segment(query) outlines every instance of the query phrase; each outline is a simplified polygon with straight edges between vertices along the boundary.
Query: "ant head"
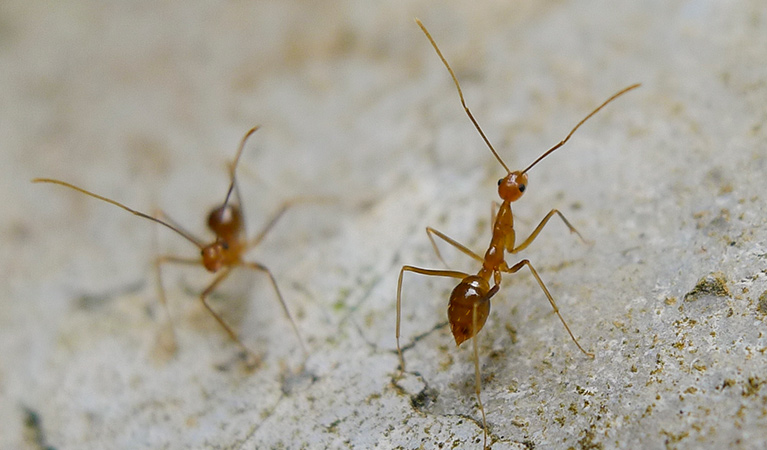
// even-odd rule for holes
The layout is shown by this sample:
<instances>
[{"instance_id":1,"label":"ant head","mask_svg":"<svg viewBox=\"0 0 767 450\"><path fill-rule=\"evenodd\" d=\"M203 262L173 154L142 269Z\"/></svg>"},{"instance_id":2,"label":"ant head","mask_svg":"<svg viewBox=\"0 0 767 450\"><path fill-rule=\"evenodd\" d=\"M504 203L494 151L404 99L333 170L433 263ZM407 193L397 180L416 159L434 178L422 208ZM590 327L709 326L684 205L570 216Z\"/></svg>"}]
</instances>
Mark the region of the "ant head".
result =
<instances>
[{"instance_id":1,"label":"ant head","mask_svg":"<svg viewBox=\"0 0 767 450\"><path fill-rule=\"evenodd\" d=\"M505 201L513 202L519 199L526 189L528 181L528 177L526 173L518 171L509 172L509 174L498 181L498 192L500 197Z\"/></svg>"},{"instance_id":2,"label":"ant head","mask_svg":"<svg viewBox=\"0 0 767 450\"><path fill-rule=\"evenodd\" d=\"M210 211L208 218L208 227L219 237L225 240L229 240L236 236L242 229L242 215L238 207L231 204L226 203Z\"/></svg>"},{"instance_id":3,"label":"ant head","mask_svg":"<svg viewBox=\"0 0 767 450\"><path fill-rule=\"evenodd\" d=\"M201 251L202 263L209 272L216 273L223 265L223 254L226 249L226 244L220 240L216 240L215 242L204 247Z\"/></svg>"}]
</instances>

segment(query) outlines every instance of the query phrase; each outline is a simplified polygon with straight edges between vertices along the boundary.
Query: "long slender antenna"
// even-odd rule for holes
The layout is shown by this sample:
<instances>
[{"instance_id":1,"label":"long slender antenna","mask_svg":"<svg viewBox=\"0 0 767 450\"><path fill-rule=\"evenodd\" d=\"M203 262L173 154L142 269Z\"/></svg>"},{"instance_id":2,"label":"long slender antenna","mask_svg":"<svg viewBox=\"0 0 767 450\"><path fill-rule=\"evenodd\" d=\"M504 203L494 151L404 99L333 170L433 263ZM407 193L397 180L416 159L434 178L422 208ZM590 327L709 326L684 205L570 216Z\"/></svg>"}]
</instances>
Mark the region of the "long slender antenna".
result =
<instances>
[{"instance_id":1,"label":"long slender antenna","mask_svg":"<svg viewBox=\"0 0 767 450\"><path fill-rule=\"evenodd\" d=\"M147 219L164 226L172 230L191 242L201 250L205 247L201 242L188 233L166 222L141 212L132 209L118 202L91 192L66 182L58 180L46 178L36 178L31 181L34 183L48 183L55 184L67 187L87 195L111 204L123 209L137 216Z\"/></svg>"},{"instance_id":2,"label":"long slender antenna","mask_svg":"<svg viewBox=\"0 0 767 450\"><path fill-rule=\"evenodd\" d=\"M553 152L564 145L581 125L594 115L609 103L625 93L641 86L641 83L637 83L623 89L616 93L605 101L579 122L569 133L564 139L549 149L539 157L531 164L520 173L524 174L540 161Z\"/></svg>"},{"instance_id":3,"label":"long slender antenna","mask_svg":"<svg viewBox=\"0 0 767 450\"><path fill-rule=\"evenodd\" d=\"M258 130L261 126L255 126L246 133L242 139L234 160L231 164L230 173L231 180L223 206L227 205L232 193L235 188L235 171L246 142L250 136Z\"/></svg>"},{"instance_id":4,"label":"long slender antenna","mask_svg":"<svg viewBox=\"0 0 767 450\"><path fill-rule=\"evenodd\" d=\"M459 94L460 100L466 113L477 130L493 154L499 162L508 173L512 173L510 170L500 157L473 116L465 102L464 97L457 78L449 64L441 52L436 43L428 31L419 19L414 19L428 39L450 74L453 80Z\"/></svg>"}]
</instances>

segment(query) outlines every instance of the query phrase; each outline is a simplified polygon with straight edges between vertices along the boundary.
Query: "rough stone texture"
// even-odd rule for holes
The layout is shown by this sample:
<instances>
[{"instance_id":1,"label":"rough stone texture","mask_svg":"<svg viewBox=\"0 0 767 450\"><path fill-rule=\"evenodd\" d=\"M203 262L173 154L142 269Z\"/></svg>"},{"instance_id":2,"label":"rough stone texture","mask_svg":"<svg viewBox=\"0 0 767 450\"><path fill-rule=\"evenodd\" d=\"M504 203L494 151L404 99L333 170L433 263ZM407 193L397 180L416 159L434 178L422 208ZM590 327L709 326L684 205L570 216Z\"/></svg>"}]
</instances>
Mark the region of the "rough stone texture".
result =
<instances>
[{"instance_id":1,"label":"rough stone texture","mask_svg":"<svg viewBox=\"0 0 767 450\"><path fill-rule=\"evenodd\" d=\"M487 244L495 181L504 174L464 115L448 75L411 18L418 15L427 25L461 79L469 105L506 162L513 168L527 165L608 95L634 82L644 83L583 126L568 145L532 170L528 192L515 206L519 236L526 235L550 208L559 208L594 245L584 245L555 219L523 255L536 266L580 342L597 355L590 361L574 347L529 272L507 276L479 341L485 405L493 448L760 448L767 439L767 377L764 294L767 290L767 235L764 194L767 190L767 12L762 1L552 2L294 2L281 0L252 3L63 2L5 1L0 6L0 194L0 278L0 448L480 448L482 432L474 393L470 344L456 349L443 322L451 281L407 274L403 294L403 340L409 372L398 382L394 335L396 277L402 264L441 268L423 230L430 224L480 253ZM311 350L305 369L296 340L265 277L245 273L225 285L213 304L236 322L245 342L264 354L263 366L251 372L238 357L238 350L195 299L209 278L200 268L169 269L165 278L179 349L171 356L160 344L166 318L158 303L150 261L156 253L195 254L186 242L120 210L62 188L28 183L35 176L60 177L148 212L158 206L191 231L202 235L206 210L222 200L227 183L226 165L243 133L256 123L263 126L248 144L238 174L251 233L286 199L306 195L332 197L332 201L293 208L250 257L272 268ZM475 271L474 261L443 245L446 262L457 270Z\"/></svg>"}]
</instances>

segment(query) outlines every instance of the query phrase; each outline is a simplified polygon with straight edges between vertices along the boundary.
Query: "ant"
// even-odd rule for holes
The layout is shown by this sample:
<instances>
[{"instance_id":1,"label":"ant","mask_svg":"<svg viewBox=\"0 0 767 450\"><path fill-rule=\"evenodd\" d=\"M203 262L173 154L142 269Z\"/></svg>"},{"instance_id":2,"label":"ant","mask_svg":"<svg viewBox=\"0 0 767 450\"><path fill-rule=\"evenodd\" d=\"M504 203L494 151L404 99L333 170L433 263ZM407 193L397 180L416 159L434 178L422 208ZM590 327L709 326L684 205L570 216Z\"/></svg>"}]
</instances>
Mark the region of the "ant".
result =
<instances>
[{"instance_id":1,"label":"ant","mask_svg":"<svg viewBox=\"0 0 767 450\"><path fill-rule=\"evenodd\" d=\"M268 276L285 314L289 320L305 356L307 352L304 342L271 271L261 263L245 261L243 257L249 250L258 245L290 206L292 202L288 201L283 204L254 238L249 241L245 235L245 223L240 200L239 189L236 183L235 172L246 142L250 136L258 130L259 125L250 129L242 138L234 160L229 166L230 176L230 183L224 202L209 213L206 224L216 236L213 242L206 244L174 222L161 211L156 214L164 219L146 214L130 208L116 201L91 192L64 181L46 178L34 178L32 183L49 183L63 186L111 204L142 218L147 219L170 229L196 246L200 251L200 258L190 258L165 255L156 257L154 262L158 283L159 299L170 317L161 275L161 266L166 263L186 265L201 265L208 271L217 275L200 296L200 301L207 310L225 330L231 339L240 346L256 365L260 358L245 345L226 321L210 306L207 299L217 286L229 276L234 268L241 267L264 273ZM238 199L231 201L233 192Z\"/></svg>"},{"instance_id":2,"label":"ant","mask_svg":"<svg viewBox=\"0 0 767 450\"><path fill-rule=\"evenodd\" d=\"M594 354L587 351L579 344L560 312L553 297L529 260L524 259L510 267L505 260L504 252L515 254L527 248L536 238L547 223L556 213L571 232L577 234L583 242L587 242L558 209L553 209L544 217L527 239L517 246L511 203L518 200L526 190L528 182L527 172L539 162L566 143L580 126L605 106L621 95L640 86L636 84L624 88L606 100L577 124L564 139L545 152L522 171L511 171L498 154L466 105L458 79L432 37L420 20L416 19L418 25L426 36L450 74L457 89L462 106L474 126L492 153L507 173L498 183L498 193L502 201L498 210L494 212L491 241L483 257L434 228L427 227L426 232L439 259L444 263L434 239L434 235L480 263L481 267L476 275L452 270L429 269L406 265L401 268L398 279L396 313L396 333L397 349L400 362L400 374L405 371L405 363L400 343L401 299L403 276L406 271L423 275L454 278L461 280L451 293L448 306L448 321L457 346L473 337L473 359L475 371L475 392L482 417L484 440L483 448L487 448L487 426L485 412L480 396L481 380L476 336L485 324L490 310L490 300L499 291L503 273L514 274L526 266L532 274L568 333L580 351L590 358L594 358Z\"/></svg>"}]
</instances>

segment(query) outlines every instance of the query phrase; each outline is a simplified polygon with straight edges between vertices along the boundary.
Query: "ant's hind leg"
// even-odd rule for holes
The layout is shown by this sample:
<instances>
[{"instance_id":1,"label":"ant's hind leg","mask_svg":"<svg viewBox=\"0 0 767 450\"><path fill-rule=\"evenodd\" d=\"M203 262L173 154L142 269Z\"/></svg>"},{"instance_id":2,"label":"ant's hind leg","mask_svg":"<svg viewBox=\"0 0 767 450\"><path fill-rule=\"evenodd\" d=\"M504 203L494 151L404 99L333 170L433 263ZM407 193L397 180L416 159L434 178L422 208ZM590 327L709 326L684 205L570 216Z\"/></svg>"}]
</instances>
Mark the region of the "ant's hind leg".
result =
<instances>
[{"instance_id":1,"label":"ant's hind leg","mask_svg":"<svg viewBox=\"0 0 767 450\"><path fill-rule=\"evenodd\" d=\"M236 201L237 205L242 213L242 205L239 188L236 182L236 170L242 153L248 138L260 128L260 126L254 126L244 136L239 144L237 152L233 161L228 164L228 167L230 175L230 183L223 205L224 206L228 205L233 192L235 193Z\"/></svg>"},{"instance_id":2,"label":"ant's hind leg","mask_svg":"<svg viewBox=\"0 0 767 450\"><path fill-rule=\"evenodd\" d=\"M533 275L549 301L554 311L557 315L568 333L574 342L581 351L590 358L594 358L594 354L586 351L579 343L567 324L560 312L555 301L531 263L526 258L513 266L503 271L512 274L520 270L525 265L527 265Z\"/></svg>"},{"instance_id":3,"label":"ant's hind leg","mask_svg":"<svg viewBox=\"0 0 767 450\"><path fill-rule=\"evenodd\" d=\"M556 209L552 209L543 219L527 239L518 246L512 249L507 249L511 253L516 253L525 249L534 241L543 228L554 214L558 215L569 229L571 233L575 233L585 244L590 245L594 243L587 240L579 233L575 227L570 224L570 223L560 211Z\"/></svg>"},{"instance_id":4,"label":"ant's hind leg","mask_svg":"<svg viewBox=\"0 0 767 450\"><path fill-rule=\"evenodd\" d=\"M405 363L400 343L401 306L401 295L403 276L406 271L429 276L438 276L462 279L468 276L468 274L458 271L444 270L426 269L406 265L401 268L398 279L396 310L396 340L397 350L400 362L400 376L405 370Z\"/></svg>"},{"instance_id":5,"label":"ant's hind leg","mask_svg":"<svg viewBox=\"0 0 767 450\"><path fill-rule=\"evenodd\" d=\"M487 448L487 437L488 433L487 428L486 413L481 398L481 374L479 362L478 335L475 334L472 339L473 353L473 359L475 370L475 392L479 408L482 416L483 434L483 450ZM475 302L472 306L472 329L477 330L479 325L477 321L477 311L479 306L484 302L489 302L492 297L497 293L500 288L500 284L495 284L481 300Z\"/></svg>"}]
</instances>

